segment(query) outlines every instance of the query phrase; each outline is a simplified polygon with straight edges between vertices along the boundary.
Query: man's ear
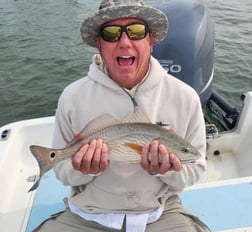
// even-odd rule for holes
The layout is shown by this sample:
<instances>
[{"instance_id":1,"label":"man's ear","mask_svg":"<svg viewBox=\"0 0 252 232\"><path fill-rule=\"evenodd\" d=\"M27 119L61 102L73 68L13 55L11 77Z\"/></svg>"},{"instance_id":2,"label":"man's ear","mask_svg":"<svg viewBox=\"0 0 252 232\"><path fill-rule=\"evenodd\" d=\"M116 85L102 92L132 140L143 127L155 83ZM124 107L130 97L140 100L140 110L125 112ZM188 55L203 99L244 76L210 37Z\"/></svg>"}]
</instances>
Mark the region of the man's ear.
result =
<instances>
[{"instance_id":1,"label":"man's ear","mask_svg":"<svg viewBox=\"0 0 252 232\"><path fill-rule=\"evenodd\" d=\"M95 43L96 41L96 47L99 51L100 53L101 51L101 42L99 37L97 37Z\"/></svg>"},{"instance_id":2,"label":"man's ear","mask_svg":"<svg viewBox=\"0 0 252 232\"><path fill-rule=\"evenodd\" d=\"M153 39L153 38L152 34L149 34L148 41L149 39L150 51L150 55L152 53L154 44Z\"/></svg>"}]
</instances>

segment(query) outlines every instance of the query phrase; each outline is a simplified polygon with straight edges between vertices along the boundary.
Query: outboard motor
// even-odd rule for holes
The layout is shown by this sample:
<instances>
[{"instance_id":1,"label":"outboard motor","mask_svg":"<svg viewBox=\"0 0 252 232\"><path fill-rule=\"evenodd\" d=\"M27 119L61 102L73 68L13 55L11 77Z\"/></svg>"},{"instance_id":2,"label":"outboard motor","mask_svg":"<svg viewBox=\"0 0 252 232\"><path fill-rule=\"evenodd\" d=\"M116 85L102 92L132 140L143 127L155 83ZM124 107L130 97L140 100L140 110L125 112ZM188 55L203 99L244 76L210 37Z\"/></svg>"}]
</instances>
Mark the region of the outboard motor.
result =
<instances>
[{"instance_id":1,"label":"outboard motor","mask_svg":"<svg viewBox=\"0 0 252 232\"><path fill-rule=\"evenodd\" d=\"M155 6L167 15L169 23L168 33L165 39L160 43L154 46L153 52L153 56L157 58L163 67L172 75L178 78L193 87L199 95L201 100L202 105L206 104L212 92L212 84L214 65L214 25L210 18L204 5L198 0L167 0L156 6Z\"/></svg>"}]
</instances>

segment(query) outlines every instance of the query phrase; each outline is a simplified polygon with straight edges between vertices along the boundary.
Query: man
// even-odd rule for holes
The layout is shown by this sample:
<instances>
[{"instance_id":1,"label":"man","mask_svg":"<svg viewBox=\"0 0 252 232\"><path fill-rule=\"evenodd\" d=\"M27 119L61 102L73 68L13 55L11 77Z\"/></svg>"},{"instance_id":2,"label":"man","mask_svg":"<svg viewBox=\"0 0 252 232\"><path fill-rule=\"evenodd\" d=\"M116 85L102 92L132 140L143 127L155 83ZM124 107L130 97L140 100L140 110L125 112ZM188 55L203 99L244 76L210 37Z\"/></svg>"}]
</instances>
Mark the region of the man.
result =
<instances>
[{"instance_id":1,"label":"man","mask_svg":"<svg viewBox=\"0 0 252 232\"><path fill-rule=\"evenodd\" d=\"M196 162L182 165L178 157L172 153L156 140L152 141L143 148L140 163L133 163L120 165L115 162L109 162L109 149L106 143L99 138L84 146L70 160L59 163L55 169L56 176L65 185L73 186L66 211L54 216L38 227L35 231L88 231L135 231L139 232L148 231L156 232L161 231L210 231L206 226L182 207L178 195L186 187L195 184L205 172L205 132L204 121L198 96L193 89L170 75L161 66L151 55L153 44L160 42L167 34L168 22L166 16L159 10L145 6L141 0L132 1L128 0L103 0L98 11L85 19L81 27L82 38L85 43L98 49L100 55L95 55L87 76L69 85L61 95L58 105L54 137L54 147L62 148L73 138L73 134L79 131L90 121L100 115L109 113L119 120L123 119L128 112L133 112L137 105L146 114L153 123L158 122L162 126L169 125L175 129L177 133L188 141L200 151L202 155Z\"/></svg>"}]
</instances>

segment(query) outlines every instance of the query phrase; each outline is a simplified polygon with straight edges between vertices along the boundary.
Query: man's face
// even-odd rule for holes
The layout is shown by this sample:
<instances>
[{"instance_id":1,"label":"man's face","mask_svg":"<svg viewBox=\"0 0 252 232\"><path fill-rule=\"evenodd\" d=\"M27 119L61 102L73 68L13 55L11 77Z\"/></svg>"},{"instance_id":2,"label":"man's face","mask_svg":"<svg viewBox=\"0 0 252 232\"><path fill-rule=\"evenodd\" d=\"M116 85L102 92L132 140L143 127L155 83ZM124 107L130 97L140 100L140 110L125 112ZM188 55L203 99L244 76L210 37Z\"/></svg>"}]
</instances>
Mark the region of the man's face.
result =
<instances>
[{"instance_id":1,"label":"man's face","mask_svg":"<svg viewBox=\"0 0 252 232\"><path fill-rule=\"evenodd\" d=\"M134 87L138 83L142 80L148 70L152 46L153 46L153 42L152 37L150 33L147 34L145 38L138 40L132 40L127 36L126 32L123 32L119 41L113 42L108 42L99 37L96 40L96 46L100 52L109 73L110 78L117 82L121 86L130 89ZM133 18L128 18L124 19L117 19L109 22L104 25L118 25L122 26L127 25L134 23L144 23L142 20Z\"/></svg>"}]
</instances>

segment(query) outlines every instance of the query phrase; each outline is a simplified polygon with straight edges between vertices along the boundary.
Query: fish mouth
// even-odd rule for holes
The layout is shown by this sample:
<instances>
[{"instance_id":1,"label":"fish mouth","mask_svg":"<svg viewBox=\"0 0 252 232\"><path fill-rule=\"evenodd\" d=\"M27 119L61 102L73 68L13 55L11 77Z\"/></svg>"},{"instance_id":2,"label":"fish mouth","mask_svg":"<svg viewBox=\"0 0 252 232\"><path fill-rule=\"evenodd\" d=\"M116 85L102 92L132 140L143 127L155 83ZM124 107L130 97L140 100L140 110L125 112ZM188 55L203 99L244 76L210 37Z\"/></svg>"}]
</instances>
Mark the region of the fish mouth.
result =
<instances>
[{"instance_id":1,"label":"fish mouth","mask_svg":"<svg viewBox=\"0 0 252 232\"><path fill-rule=\"evenodd\" d=\"M136 56L118 56L117 59L118 64L121 66L131 66L134 62L136 58L134 57Z\"/></svg>"}]
</instances>

